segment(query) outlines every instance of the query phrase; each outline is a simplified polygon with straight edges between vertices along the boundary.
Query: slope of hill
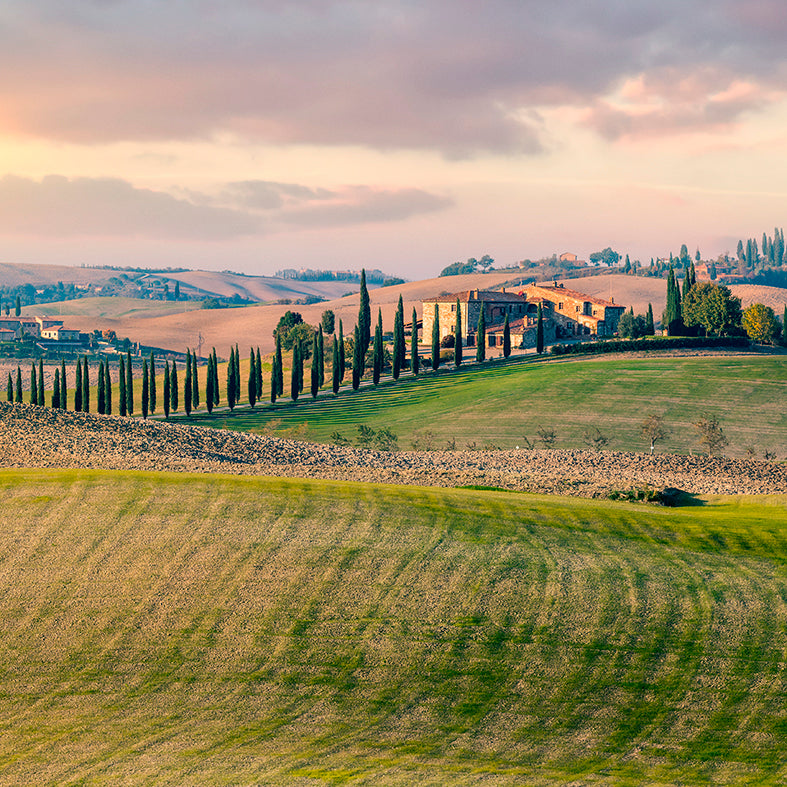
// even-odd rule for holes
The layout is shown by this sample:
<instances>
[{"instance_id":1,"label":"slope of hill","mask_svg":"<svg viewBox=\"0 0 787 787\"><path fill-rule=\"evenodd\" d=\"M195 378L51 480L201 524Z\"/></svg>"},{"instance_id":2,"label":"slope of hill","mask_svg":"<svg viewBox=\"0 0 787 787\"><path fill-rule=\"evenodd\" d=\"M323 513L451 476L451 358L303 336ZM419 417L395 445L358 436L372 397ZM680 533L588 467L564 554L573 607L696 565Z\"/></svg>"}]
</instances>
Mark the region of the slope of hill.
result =
<instances>
[{"instance_id":1,"label":"slope of hill","mask_svg":"<svg viewBox=\"0 0 787 787\"><path fill-rule=\"evenodd\" d=\"M61 301L22 307L22 315L38 315L61 316L97 319L108 319L117 320L150 318L201 309L200 301L168 301L106 296L108 297L89 297L68 301Z\"/></svg>"},{"instance_id":2,"label":"slope of hill","mask_svg":"<svg viewBox=\"0 0 787 787\"><path fill-rule=\"evenodd\" d=\"M593 784L782 783L786 778L785 702L787 497L710 501L692 508L671 509L465 490L436 490L319 482L123 473L2 471L0 475L0 646L6 656L0 676L0 785L37 784L514 784Z\"/></svg>"}]
</instances>

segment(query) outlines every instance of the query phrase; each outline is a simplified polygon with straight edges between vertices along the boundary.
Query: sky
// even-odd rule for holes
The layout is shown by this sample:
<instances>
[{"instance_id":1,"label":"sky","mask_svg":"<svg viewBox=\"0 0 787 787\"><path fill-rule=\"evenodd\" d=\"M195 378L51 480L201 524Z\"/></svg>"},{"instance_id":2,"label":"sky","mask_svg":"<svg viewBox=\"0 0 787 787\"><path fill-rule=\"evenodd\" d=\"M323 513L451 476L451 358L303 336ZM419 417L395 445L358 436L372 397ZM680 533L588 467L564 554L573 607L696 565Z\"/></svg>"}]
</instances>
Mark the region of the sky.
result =
<instances>
[{"instance_id":1,"label":"sky","mask_svg":"<svg viewBox=\"0 0 787 787\"><path fill-rule=\"evenodd\" d=\"M378 269L413 280L436 274L449 263L490 253L498 267L567 251L584 257L607 246L646 262L687 245L707 258L734 252L738 241L784 225L787 200L787 9L782 0L445 0L340 2L331 0L3 0L0 17L0 262L203 268L269 275L280 268Z\"/></svg>"}]
</instances>

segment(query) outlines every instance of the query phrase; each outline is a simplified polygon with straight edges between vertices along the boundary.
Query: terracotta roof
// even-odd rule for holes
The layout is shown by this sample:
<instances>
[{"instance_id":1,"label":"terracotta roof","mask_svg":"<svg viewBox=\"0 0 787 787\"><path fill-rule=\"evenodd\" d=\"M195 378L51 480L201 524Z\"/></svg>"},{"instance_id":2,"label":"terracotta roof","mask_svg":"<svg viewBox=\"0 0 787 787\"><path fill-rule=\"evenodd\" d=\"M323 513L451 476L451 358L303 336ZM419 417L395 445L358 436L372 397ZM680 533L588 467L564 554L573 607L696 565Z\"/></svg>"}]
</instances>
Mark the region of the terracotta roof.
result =
<instances>
[{"instance_id":1,"label":"terracotta roof","mask_svg":"<svg viewBox=\"0 0 787 787\"><path fill-rule=\"evenodd\" d=\"M525 300L524 295L517 293L473 289L447 295L438 296L424 299L423 303L454 303L458 299L461 303L465 303L474 300L500 302L514 302L519 303Z\"/></svg>"},{"instance_id":2,"label":"terracotta roof","mask_svg":"<svg viewBox=\"0 0 787 787\"><path fill-rule=\"evenodd\" d=\"M518 332L535 327L535 323L528 323L525 317L520 319L509 321L509 329L513 332ZM486 333L497 333L503 331L505 323L499 323L486 328Z\"/></svg>"},{"instance_id":3,"label":"terracotta roof","mask_svg":"<svg viewBox=\"0 0 787 787\"><path fill-rule=\"evenodd\" d=\"M534 285L528 285L527 289L533 288L547 291L556 294L561 294L571 298L596 304L608 307L615 307L626 308L621 304L616 303L592 296L561 286L556 287L552 285Z\"/></svg>"}]
</instances>

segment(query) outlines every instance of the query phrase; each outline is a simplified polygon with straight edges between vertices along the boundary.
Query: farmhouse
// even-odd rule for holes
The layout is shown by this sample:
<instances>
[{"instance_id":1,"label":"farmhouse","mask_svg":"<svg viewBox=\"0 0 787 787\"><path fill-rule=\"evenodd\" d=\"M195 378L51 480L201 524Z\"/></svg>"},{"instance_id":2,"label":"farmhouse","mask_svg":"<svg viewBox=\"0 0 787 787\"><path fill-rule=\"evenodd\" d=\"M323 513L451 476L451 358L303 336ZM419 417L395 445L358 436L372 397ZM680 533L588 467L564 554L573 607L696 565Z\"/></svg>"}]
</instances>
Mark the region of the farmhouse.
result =
<instances>
[{"instance_id":1,"label":"farmhouse","mask_svg":"<svg viewBox=\"0 0 787 787\"><path fill-rule=\"evenodd\" d=\"M488 347L502 346L505 320L508 316L512 349L536 347L538 305L542 307L544 338L545 343L551 343L559 339L580 336L600 336L611 335L616 331L620 317L626 311L624 306L575 291L555 282L551 285L531 285L517 292L472 290L451 294L447 293L422 301L423 338L427 342L432 334L436 305L440 341L455 332L457 300L460 305L460 323L464 344L475 347L478 319L483 309L485 318Z\"/></svg>"}]
</instances>

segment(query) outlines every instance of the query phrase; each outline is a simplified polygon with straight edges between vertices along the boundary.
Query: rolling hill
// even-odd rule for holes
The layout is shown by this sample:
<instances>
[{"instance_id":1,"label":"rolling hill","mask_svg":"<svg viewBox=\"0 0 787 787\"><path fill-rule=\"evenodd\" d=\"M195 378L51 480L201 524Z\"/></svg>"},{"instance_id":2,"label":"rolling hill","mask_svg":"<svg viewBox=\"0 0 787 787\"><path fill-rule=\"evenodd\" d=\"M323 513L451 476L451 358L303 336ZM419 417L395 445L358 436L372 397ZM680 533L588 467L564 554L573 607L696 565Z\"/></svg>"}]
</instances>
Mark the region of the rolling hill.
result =
<instances>
[{"instance_id":1,"label":"rolling hill","mask_svg":"<svg viewBox=\"0 0 787 787\"><path fill-rule=\"evenodd\" d=\"M289 480L50 470L33 477L25 470L0 472L0 644L5 656L0 674L0 784L499 784L575 784L782 783L787 777L787 679L784 668L787 543L787 498L707 499L700 505L681 509L503 493Z\"/></svg>"}]
</instances>

